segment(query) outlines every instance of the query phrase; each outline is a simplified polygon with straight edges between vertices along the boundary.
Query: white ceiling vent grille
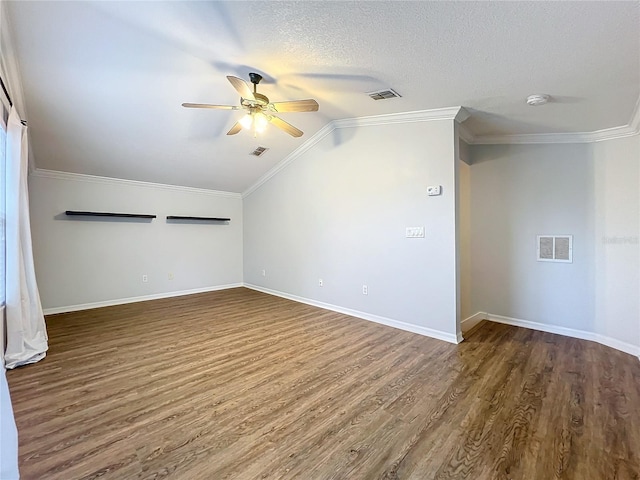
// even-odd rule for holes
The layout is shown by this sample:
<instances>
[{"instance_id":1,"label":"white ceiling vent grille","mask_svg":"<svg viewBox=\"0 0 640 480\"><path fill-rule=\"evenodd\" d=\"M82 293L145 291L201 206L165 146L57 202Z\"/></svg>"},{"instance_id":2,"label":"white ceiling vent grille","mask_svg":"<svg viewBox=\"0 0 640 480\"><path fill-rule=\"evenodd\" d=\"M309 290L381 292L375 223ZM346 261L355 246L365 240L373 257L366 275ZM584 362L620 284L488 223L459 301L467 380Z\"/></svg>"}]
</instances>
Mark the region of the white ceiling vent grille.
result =
<instances>
[{"instance_id":1,"label":"white ceiling vent grille","mask_svg":"<svg viewBox=\"0 0 640 480\"><path fill-rule=\"evenodd\" d=\"M553 262L572 263L573 235L537 235L537 261Z\"/></svg>"},{"instance_id":2,"label":"white ceiling vent grille","mask_svg":"<svg viewBox=\"0 0 640 480\"><path fill-rule=\"evenodd\" d=\"M269 148L263 147L257 147L255 150L250 153L250 155L256 156L258 157L264 154L268 149Z\"/></svg>"},{"instance_id":3,"label":"white ceiling vent grille","mask_svg":"<svg viewBox=\"0 0 640 480\"><path fill-rule=\"evenodd\" d=\"M401 97L401 95L396 92L392 89L384 89L386 90L382 90L373 92L368 92L367 95L369 95L372 99L377 100L381 100L399 97Z\"/></svg>"}]
</instances>

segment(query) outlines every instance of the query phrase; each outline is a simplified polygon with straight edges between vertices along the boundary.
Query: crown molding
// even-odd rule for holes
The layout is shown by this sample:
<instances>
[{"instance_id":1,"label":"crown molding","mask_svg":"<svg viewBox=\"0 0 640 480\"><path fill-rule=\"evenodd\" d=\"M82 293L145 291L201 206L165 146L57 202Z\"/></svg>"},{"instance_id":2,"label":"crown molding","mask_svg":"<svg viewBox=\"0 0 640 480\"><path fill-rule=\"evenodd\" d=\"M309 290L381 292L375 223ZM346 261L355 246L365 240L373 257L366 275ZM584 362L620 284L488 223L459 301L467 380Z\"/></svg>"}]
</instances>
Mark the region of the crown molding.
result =
<instances>
[{"instance_id":1,"label":"crown molding","mask_svg":"<svg viewBox=\"0 0 640 480\"><path fill-rule=\"evenodd\" d=\"M454 120L461 123L470 116L467 110L460 106L447 108L370 116L344 119L331 121L312 136L308 140L277 164L242 193L243 198L250 195L271 178L310 149L333 131L337 129L367 126L407 123L441 120Z\"/></svg>"},{"instance_id":2,"label":"crown molding","mask_svg":"<svg viewBox=\"0 0 640 480\"><path fill-rule=\"evenodd\" d=\"M476 136L469 129L463 128L460 129L460 135L466 143L477 145L498 144L551 144L556 143L560 144L573 143L591 143L622 138L628 137L640 134L640 96L634 108L630 121L627 125L598 130L590 132L562 133L534 134L498 135L484 135Z\"/></svg>"},{"instance_id":3,"label":"crown molding","mask_svg":"<svg viewBox=\"0 0 640 480\"><path fill-rule=\"evenodd\" d=\"M461 106L457 107L453 107L458 109L458 113L455 115L454 120L460 124L461 124L467 120L471 115L468 111L468 110Z\"/></svg>"},{"instance_id":4,"label":"crown molding","mask_svg":"<svg viewBox=\"0 0 640 480\"><path fill-rule=\"evenodd\" d=\"M78 181L88 183L122 186L129 186L167 190L188 193L221 197L234 198L241 198L241 194L239 193L221 191L174 185L163 184L114 178L50 170L36 168L29 176L36 177L72 181Z\"/></svg>"},{"instance_id":5,"label":"crown molding","mask_svg":"<svg viewBox=\"0 0 640 480\"><path fill-rule=\"evenodd\" d=\"M330 122L334 128L345 128L403 123L409 123L442 120L453 120L462 122L470 116L467 110L460 106L452 107L428 110L378 115L343 119Z\"/></svg>"},{"instance_id":6,"label":"crown molding","mask_svg":"<svg viewBox=\"0 0 640 480\"><path fill-rule=\"evenodd\" d=\"M564 133L536 134L504 135L492 135L474 136L469 143L476 145L499 144L556 144L579 143L592 143L637 135L639 132L630 125L621 127L617 127L590 132Z\"/></svg>"},{"instance_id":7,"label":"crown molding","mask_svg":"<svg viewBox=\"0 0 640 480\"><path fill-rule=\"evenodd\" d=\"M473 134L466 125L462 124L458 124L458 132L459 138L463 140L465 143L469 144L473 144L475 138Z\"/></svg>"}]
</instances>

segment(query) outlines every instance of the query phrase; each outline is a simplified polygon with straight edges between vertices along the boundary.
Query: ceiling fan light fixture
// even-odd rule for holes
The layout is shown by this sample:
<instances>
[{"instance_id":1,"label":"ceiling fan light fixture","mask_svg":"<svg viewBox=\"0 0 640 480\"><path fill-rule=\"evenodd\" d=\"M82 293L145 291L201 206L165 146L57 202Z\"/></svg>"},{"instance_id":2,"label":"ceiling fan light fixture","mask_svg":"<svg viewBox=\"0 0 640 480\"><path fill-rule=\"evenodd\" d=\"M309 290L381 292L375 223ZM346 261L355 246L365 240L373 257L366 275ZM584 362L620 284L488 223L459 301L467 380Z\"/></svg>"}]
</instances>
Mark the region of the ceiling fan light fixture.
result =
<instances>
[{"instance_id":1,"label":"ceiling fan light fixture","mask_svg":"<svg viewBox=\"0 0 640 480\"><path fill-rule=\"evenodd\" d=\"M264 132L269 123L269 120L266 115L261 112L256 112L254 115L253 124L256 132L260 133Z\"/></svg>"},{"instance_id":2,"label":"ceiling fan light fixture","mask_svg":"<svg viewBox=\"0 0 640 480\"><path fill-rule=\"evenodd\" d=\"M185 108L204 108L228 110L237 110L244 109L247 113L234 124L227 133L227 135L237 135L242 129L252 131L254 137L264 132L270 123L279 129L296 138L302 136L304 132L274 114L286 112L317 112L319 107L317 101L310 99L288 101L271 103L267 96L257 92L257 86L263 76L252 72L249 76L253 85L253 92L245 81L235 76L227 76L228 80L240 96L240 106L191 103L182 103Z\"/></svg>"},{"instance_id":3,"label":"ceiling fan light fixture","mask_svg":"<svg viewBox=\"0 0 640 480\"><path fill-rule=\"evenodd\" d=\"M247 130L251 129L251 128L253 124L253 119L252 115L249 113L245 115L239 120L240 125L245 129Z\"/></svg>"}]
</instances>

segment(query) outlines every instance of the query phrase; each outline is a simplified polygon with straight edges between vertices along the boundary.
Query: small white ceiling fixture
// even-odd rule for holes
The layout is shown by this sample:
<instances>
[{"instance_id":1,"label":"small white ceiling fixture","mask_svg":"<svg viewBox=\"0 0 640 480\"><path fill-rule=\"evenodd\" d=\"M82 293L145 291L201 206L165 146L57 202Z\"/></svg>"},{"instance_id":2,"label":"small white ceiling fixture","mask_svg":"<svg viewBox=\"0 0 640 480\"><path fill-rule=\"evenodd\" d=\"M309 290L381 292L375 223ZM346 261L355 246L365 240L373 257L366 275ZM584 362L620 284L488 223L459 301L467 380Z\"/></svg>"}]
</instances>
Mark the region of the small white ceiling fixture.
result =
<instances>
[{"instance_id":1,"label":"small white ceiling fixture","mask_svg":"<svg viewBox=\"0 0 640 480\"><path fill-rule=\"evenodd\" d=\"M528 105L533 106L538 106L546 104L549 100L549 95L545 94L532 94L527 97L526 101Z\"/></svg>"}]
</instances>

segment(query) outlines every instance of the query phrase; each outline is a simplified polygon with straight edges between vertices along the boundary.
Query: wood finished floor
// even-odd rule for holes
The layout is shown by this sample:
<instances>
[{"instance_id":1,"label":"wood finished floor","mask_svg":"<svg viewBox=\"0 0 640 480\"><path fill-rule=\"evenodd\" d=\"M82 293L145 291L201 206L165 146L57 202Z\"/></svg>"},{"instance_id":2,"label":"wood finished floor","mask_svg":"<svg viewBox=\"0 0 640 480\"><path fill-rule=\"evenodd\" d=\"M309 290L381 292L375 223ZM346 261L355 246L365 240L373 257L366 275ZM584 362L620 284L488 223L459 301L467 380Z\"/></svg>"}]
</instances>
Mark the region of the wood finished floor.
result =
<instances>
[{"instance_id":1,"label":"wood finished floor","mask_svg":"<svg viewBox=\"0 0 640 480\"><path fill-rule=\"evenodd\" d=\"M48 317L50 351L43 362L7 372L20 438L20 466L23 479L330 479L528 479L639 479L640 468L640 363L637 358L590 342L496 324L485 324L460 345L454 345L241 288L224 291L92 310Z\"/></svg>"}]
</instances>

